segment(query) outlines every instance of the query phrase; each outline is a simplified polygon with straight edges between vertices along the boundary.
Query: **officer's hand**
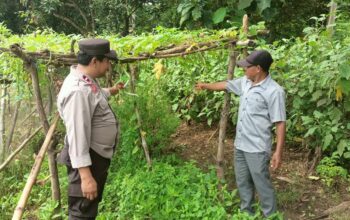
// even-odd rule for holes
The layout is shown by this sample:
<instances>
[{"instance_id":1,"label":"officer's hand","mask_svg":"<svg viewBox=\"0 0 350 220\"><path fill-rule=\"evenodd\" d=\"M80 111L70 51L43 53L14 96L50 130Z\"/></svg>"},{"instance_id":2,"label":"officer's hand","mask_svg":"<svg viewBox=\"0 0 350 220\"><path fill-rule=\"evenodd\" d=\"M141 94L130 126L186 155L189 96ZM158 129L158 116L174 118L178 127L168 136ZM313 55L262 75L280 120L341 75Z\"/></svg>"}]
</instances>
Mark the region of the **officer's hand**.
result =
<instances>
[{"instance_id":1,"label":"officer's hand","mask_svg":"<svg viewBox=\"0 0 350 220\"><path fill-rule=\"evenodd\" d=\"M98 195L97 190L97 184L95 180L91 175L90 177L88 177L81 179L81 186L82 192L84 197L90 200L94 200L97 196Z\"/></svg>"},{"instance_id":2,"label":"officer's hand","mask_svg":"<svg viewBox=\"0 0 350 220\"><path fill-rule=\"evenodd\" d=\"M271 162L271 167L274 171L280 167L282 162L282 158L281 160L282 156L281 153L275 152L272 157Z\"/></svg>"},{"instance_id":3,"label":"officer's hand","mask_svg":"<svg viewBox=\"0 0 350 220\"><path fill-rule=\"evenodd\" d=\"M124 83L120 83L122 82L115 84L114 86L109 88L109 90L112 96L113 95L114 95L118 93L120 89L121 90L125 88L124 85Z\"/></svg>"}]
</instances>

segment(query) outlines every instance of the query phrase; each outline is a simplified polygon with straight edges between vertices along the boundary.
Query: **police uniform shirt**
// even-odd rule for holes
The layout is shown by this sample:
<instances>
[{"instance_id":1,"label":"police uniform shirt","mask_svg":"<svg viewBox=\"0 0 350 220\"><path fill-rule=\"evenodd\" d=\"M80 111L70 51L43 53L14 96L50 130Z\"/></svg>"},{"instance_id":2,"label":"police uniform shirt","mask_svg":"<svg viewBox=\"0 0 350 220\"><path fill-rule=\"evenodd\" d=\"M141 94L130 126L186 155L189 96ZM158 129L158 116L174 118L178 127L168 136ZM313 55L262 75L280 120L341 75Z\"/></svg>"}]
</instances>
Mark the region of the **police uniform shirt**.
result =
<instances>
[{"instance_id":1,"label":"police uniform shirt","mask_svg":"<svg viewBox=\"0 0 350 220\"><path fill-rule=\"evenodd\" d=\"M113 154L118 130L117 119L109 106L107 98L111 95L107 89L101 89L96 81L86 75L77 71L75 66L72 66L69 74L64 81L57 99L57 104L59 113L66 127L66 141L69 147L68 150L71 163L73 168L85 167L91 165L91 160L89 152L90 148L104 158L111 158Z\"/></svg>"},{"instance_id":2,"label":"police uniform shirt","mask_svg":"<svg viewBox=\"0 0 350 220\"><path fill-rule=\"evenodd\" d=\"M236 129L235 148L250 153L263 152L271 153L272 139L272 130L273 123L287 120L286 119L285 100L285 93L282 87L277 84L271 77L269 74L265 79L255 85L252 85L252 81L245 76L234 80L227 81L226 90L240 96L240 104Z\"/></svg>"}]
</instances>

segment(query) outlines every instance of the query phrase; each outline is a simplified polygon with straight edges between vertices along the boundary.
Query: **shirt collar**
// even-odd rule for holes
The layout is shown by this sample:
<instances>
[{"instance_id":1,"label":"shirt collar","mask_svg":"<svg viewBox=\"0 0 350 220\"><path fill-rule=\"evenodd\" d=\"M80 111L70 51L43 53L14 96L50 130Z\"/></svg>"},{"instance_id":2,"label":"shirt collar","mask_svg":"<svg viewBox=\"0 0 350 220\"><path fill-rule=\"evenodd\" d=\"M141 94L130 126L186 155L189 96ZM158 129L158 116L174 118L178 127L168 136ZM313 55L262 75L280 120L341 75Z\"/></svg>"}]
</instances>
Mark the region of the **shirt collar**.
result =
<instances>
[{"instance_id":1,"label":"shirt collar","mask_svg":"<svg viewBox=\"0 0 350 220\"><path fill-rule=\"evenodd\" d=\"M254 85L254 87L259 86L263 88L264 89L266 89L268 85L271 80L271 78L270 74L268 74L265 79ZM247 78L246 77L247 83L248 81L251 85L252 83L252 81Z\"/></svg>"},{"instance_id":2,"label":"shirt collar","mask_svg":"<svg viewBox=\"0 0 350 220\"><path fill-rule=\"evenodd\" d=\"M76 67L77 69L77 66L76 65L72 65L70 68L70 72L74 75L78 77L80 77L78 78L88 83L93 83L97 84L97 82L92 78L85 74L81 72L77 71Z\"/></svg>"}]
</instances>

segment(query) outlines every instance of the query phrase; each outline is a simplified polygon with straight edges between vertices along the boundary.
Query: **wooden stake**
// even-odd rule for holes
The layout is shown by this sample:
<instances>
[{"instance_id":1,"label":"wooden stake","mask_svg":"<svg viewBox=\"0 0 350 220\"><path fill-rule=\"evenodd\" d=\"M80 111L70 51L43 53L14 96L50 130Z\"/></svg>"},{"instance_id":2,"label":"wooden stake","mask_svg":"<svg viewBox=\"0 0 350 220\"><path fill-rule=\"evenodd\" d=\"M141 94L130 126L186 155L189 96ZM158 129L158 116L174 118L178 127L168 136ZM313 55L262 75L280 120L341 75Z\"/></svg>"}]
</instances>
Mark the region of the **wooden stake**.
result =
<instances>
[{"instance_id":1,"label":"wooden stake","mask_svg":"<svg viewBox=\"0 0 350 220\"><path fill-rule=\"evenodd\" d=\"M224 102L223 107L221 113L220 125L219 130L219 139L217 155L216 161L217 175L218 179L220 180L224 180L224 170L223 166L224 156L224 150L226 134L227 123L228 119L230 103L230 93L226 92L224 98ZM234 69L236 65L236 59L238 54L234 51L233 50L233 46L230 50L228 66L227 73L227 79L232 81L233 77ZM219 184L219 188L221 188L221 184Z\"/></svg>"},{"instance_id":2,"label":"wooden stake","mask_svg":"<svg viewBox=\"0 0 350 220\"><path fill-rule=\"evenodd\" d=\"M334 33L335 20L336 18L337 3L332 0L330 4L330 10L327 26L327 30L329 34L330 37L332 37Z\"/></svg>"},{"instance_id":3,"label":"wooden stake","mask_svg":"<svg viewBox=\"0 0 350 220\"><path fill-rule=\"evenodd\" d=\"M16 103L15 110L13 116L10 130L8 135L7 138L5 147L8 152L10 152L9 150L12 140L16 125L18 116L19 109L20 107L21 101L19 101Z\"/></svg>"},{"instance_id":4,"label":"wooden stake","mask_svg":"<svg viewBox=\"0 0 350 220\"><path fill-rule=\"evenodd\" d=\"M20 146L13 152L12 153L4 162L5 163L1 164L0 168L0 172L7 166L16 155L20 152L33 137L42 129L42 126L41 126L35 130L33 134L31 134L28 138L24 140Z\"/></svg>"},{"instance_id":5,"label":"wooden stake","mask_svg":"<svg viewBox=\"0 0 350 220\"><path fill-rule=\"evenodd\" d=\"M147 162L148 167L150 167L152 166L152 162L150 157L148 147L145 136L145 132L142 129L142 121L137 104L136 99L134 103L134 108L137 119L137 122L140 132L141 143L144 150L145 155ZM131 93L135 94L136 88L135 90L136 85L136 81L137 69L135 66L131 65L129 65L130 69L130 74L131 78L130 81Z\"/></svg>"},{"instance_id":6,"label":"wooden stake","mask_svg":"<svg viewBox=\"0 0 350 220\"><path fill-rule=\"evenodd\" d=\"M19 45L14 44L10 48L11 52L12 52L17 56L22 59L26 70L31 74L32 84L36 100L36 104L40 119L45 132L47 134L49 130L49 124L45 112L43 105L42 100L39 83L39 79L36 64L34 60L25 53L22 50ZM48 161L50 170L51 178L52 194L53 200L57 201L59 205L57 209L61 208L60 207L60 193L58 173L57 164L56 159L55 161L56 155L55 150L56 144L51 144L48 154Z\"/></svg>"},{"instance_id":7,"label":"wooden stake","mask_svg":"<svg viewBox=\"0 0 350 220\"><path fill-rule=\"evenodd\" d=\"M21 219L26 205L31 191L33 186L34 185L44 158L44 156L50 144L59 119L59 115L57 113L54 120L52 124L47 133L46 137L42 146L36 158L32 169L22 193L15 210L13 215L12 220L17 220Z\"/></svg>"}]
</instances>

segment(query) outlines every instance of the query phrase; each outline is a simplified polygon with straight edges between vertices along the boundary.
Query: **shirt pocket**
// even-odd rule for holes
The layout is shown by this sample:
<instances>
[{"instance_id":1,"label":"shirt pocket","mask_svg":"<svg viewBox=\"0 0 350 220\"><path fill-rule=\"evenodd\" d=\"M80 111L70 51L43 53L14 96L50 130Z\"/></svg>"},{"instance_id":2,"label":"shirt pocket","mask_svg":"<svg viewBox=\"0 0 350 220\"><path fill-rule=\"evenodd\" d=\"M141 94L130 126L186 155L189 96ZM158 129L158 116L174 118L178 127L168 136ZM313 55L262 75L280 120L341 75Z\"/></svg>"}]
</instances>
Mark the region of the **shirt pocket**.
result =
<instances>
[{"instance_id":1,"label":"shirt pocket","mask_svg":"<svg viewBox=\"0 0 350 220\"><path fill-rule=\"evenodd\" d=\"M102 99L98 102L98 104L96 110L96 115L98 116L102 116L108 114L110 110L109 111L109 106L108 102Z\"/></svg>"},{"instance_id":2,"label":"shirt pocket","mask_svg":"<svg viewBox=\"0 0 350 220\"><path fill-rule=\"evenodd\" d=\"M260 94L256 93L253 93L248 99L248 107L250 112L252 113L256 113L260 114L266 111L267 107L266 103L262 96Z\"/></svg>"}]
</instances>

